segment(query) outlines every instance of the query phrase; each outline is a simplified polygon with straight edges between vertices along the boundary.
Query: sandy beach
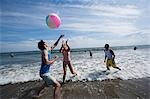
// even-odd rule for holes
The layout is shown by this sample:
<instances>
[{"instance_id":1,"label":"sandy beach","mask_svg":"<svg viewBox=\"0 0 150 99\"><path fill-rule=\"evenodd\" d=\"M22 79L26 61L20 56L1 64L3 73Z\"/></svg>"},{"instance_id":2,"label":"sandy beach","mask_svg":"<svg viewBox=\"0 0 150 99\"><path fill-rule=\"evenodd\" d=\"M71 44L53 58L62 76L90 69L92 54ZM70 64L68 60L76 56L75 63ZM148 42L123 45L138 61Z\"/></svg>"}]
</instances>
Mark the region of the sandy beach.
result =
<instances>
[{"instance_id":1,"label":"sandy beach","mask_svg":"<svg viewBox=\"0 0 150 99\"><path fill-rule=\"evenodd\" d=\"M61 99L150 99L150 0L1 0L0 21L0 72L0 99L53 99L53 94L55 97L60 96L60 86L56 81L60 81L61 83ZM36 97L41 86L45 83L43 80L50 84L54 82L57 86L50 85L49 87L46 87L40 96ZM62 85L63 80L67 81Z\"/></svg>"},{"instance_id":2,"label":"sandy beach","mask_svg":"<svg viewBox=\"0 0 150 99\"><path fill-rule=\"evenodd\" d=\"M67 82L63 85L62 86L62 96L61 94L62 99L105 99L120 98L120 99L124 98L129 99L137 99L139 98L146 99L150 98L150 92L149 88L150 84L150 78L140 78L142 79L123 80L118 79L112 80L99 81L85 82ZM26 98L31 99L35 98L33 96L35 92L43 82L44 81L31 81L29 82L21 83L2 85L0 86L1 92L1 99L28 99ZM40 99L52 99L53 92L53 88L52 86L48 88L45 88L44 92L43 92L41 97L37 98Z\"/></svg>"}]
</instances>

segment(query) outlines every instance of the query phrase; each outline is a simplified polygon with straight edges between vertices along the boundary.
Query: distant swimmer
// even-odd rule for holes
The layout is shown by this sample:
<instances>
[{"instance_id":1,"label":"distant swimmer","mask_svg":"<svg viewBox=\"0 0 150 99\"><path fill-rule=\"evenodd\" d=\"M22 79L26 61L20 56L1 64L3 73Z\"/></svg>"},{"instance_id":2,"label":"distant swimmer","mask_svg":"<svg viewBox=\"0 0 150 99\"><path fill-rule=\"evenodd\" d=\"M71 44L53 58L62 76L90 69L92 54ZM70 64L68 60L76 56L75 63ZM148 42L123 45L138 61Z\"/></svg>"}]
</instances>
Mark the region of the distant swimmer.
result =
<instances>
[{"instance_id":1,"label":"distant swimmer","mask_svg":"<svg viewBox=\"0 0 150 99\"><path fill-rule=\"evenodd\" d=\"M134 49L135 50L138 48L135 46Z\"/></svg>"},{"instance_id":2,"label":"distant swimmer","mask_svg":"<svg viewBox=\"0 0 150 99\"><path fill-rule=\"evenodd\" d=\"M109 44L105 44L104 48L106 49L104 49L105 55L104 63L106 60L106 64L107 70L111 70L108 68L111 66L114 68L121 70L120 68L116 66L115 61L115 55L112 49L109 48Z\"/></svg>"},{"instance_id":3,"label":"distant swimmer","mask_svg":"<svg viewBox=\"0 0 150 99\"><path fill-rule=\"evenodd\" d=\"M14 53L10 53L10 57L14 57L15 56Z\"/></svg>"},{"instance_id":4,"label":"distant swimmer","mask_svg":"<svg viewBox=\"0 0 150 99\"><path fill-rule=\"evenodd\" d=\"M93 56L91 51L89 51L90 55L91 59L92 57Z\"/></svg>"}]
</instances>

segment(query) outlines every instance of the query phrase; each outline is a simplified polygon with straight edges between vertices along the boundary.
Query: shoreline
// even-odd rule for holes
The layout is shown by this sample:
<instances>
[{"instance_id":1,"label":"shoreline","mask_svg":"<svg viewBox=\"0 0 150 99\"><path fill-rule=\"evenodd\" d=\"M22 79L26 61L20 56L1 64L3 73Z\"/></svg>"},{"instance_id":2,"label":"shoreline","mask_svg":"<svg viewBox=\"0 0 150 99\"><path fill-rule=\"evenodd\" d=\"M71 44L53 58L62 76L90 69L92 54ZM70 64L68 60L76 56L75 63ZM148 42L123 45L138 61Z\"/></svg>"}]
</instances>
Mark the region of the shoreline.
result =
<instances>
[{"instance_id":1,"label":"shoreline","mask_svg":"<svg viewBox=\"0 0 150 99\"><path fill-rule=\"evenodd\" d=\"M115 98L125 98L129 99L146 98L150 98L150 88L149 90L150 82L150 78L140 78L138 79L123 80L119 79L109 79L102 81L80 82L82 81L72 82L66 82L66 83L62 85L62 95L61 93L62 99L99 99L108 98L106 99ZM19 99L24 99L28 98L29 99L33 99L33 95L42 84L44 82L39 80L40 81L30 81L22 83L8 84L4 85L0 85L1 92L1 96L0 97L3 99L8 99L12 98ZM45 88L44 92L41 97L37 98L39 99L48 98L52 98L53 94L53 88L52 86Z\"/></svg>"}]
</instances>

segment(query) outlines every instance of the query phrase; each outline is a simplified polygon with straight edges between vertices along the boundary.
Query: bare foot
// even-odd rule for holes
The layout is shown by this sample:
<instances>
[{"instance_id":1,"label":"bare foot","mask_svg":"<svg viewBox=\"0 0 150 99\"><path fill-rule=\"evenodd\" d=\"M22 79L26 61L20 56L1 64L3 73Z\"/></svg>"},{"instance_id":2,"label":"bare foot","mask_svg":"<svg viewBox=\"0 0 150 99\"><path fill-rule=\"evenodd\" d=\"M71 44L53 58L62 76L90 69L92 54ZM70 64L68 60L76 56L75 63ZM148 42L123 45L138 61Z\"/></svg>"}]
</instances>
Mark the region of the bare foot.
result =
<instances>
[{"instance_id":1,"label":"bare foot","mask_svg":"<svg viewBox=\"0 0 150 99\"><path fill-rule=\"evenodd\" d=\"M43 95L33 95L33 99L37 99L41 97Z\"/></svg>"}]
</instances>

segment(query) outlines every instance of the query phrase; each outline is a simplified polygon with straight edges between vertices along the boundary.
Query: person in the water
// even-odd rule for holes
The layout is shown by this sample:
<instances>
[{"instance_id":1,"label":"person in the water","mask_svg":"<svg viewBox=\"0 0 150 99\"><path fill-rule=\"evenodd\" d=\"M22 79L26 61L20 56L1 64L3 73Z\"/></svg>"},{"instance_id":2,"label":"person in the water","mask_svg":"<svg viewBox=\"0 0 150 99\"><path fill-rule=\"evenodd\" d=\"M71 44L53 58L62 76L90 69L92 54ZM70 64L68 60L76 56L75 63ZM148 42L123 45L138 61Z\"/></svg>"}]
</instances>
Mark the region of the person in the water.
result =
<instances>
[{"instance_id":1,"label":"person in the water","mask_svg":"<svg viewBox=\"0 0 150 99\"><path fill-rule=\"evenodd\" d=\"M115 59L115 55L112 49L109 48L109 44L105 44L104 48L106 49L104 49L105 55L104 63L105 61L106 63L107 70L110 70L110 68L108 67L112 66L114 68L121 70L120 68L116 66Z\"/></svg>"},{"instance_id":2,"label":"person in the water","mask_svg":"<svg viewBox=\"0 0 150 99\"><path fill-rule=\"evenodd\" d=\"M91 59L93 55L90 49L89 51Z\"/></svg>"},{"instance_id":3,"label":"person in the water","mask_svg":"<svg viewBox=\"0 0 150 99\"><path fill-rule=\"evenodd\" d=\"M135 46L134 49L135 50L138 48Z\"/></svg>"},{"instance_id":4,"label":"person in the water","mask_svg":"<svg viewBox=\"0 0 150 99\"><path fill-rule=\"evenodd\" d=\"M71 50L68 44L68 39L66 42L62 41L62 45L60 49L60 51L63 55L63 69L64 73L63 78L63 84L65 81L67 69L67 64L70 70L74 77L75 76L78 74L76 73L71 62L71 55L70 50Z\"/></svg>"}]
</instances>

